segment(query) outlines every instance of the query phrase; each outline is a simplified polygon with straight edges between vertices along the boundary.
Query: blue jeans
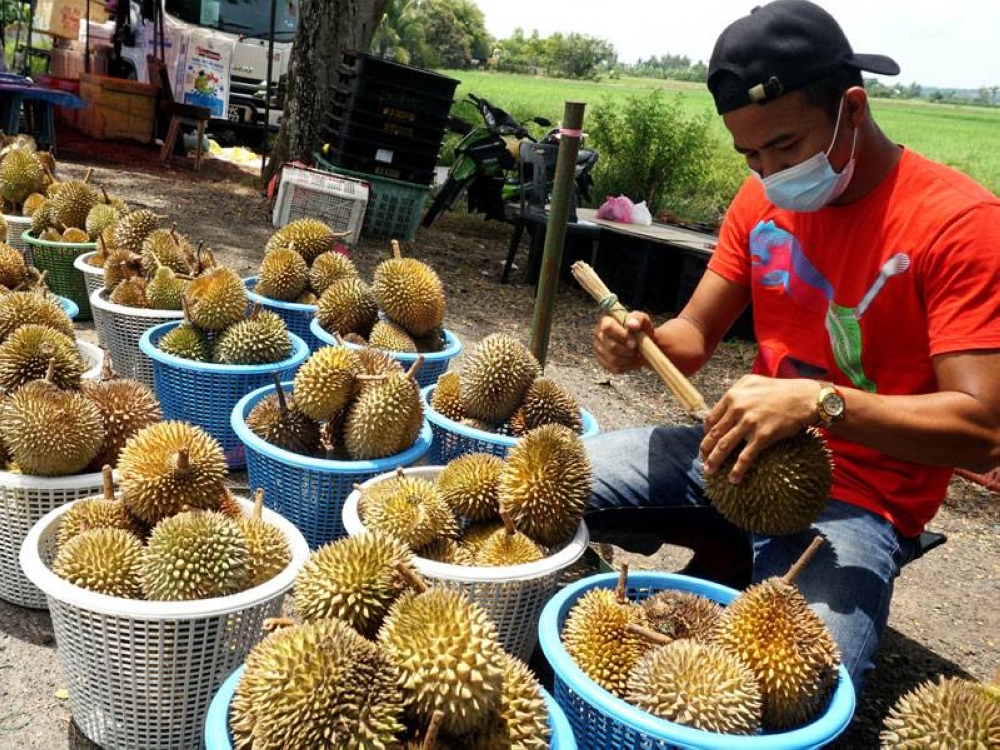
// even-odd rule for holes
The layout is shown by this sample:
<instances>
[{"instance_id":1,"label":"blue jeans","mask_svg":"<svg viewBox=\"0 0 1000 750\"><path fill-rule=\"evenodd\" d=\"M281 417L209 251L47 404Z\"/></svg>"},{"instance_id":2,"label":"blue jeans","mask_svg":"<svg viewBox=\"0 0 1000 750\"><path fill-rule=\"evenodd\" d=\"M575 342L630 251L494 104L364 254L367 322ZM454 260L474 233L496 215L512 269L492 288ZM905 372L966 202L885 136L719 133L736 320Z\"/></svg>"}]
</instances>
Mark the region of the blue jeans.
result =
<instances>
[{"instance_id":1,"label":"blue jeans","mask_svg":"<svg viewBox=\"0 0 1000 750\"><path fill-rule=\"evenodd\" d=\"M918 540L902 537L888 521L860 507L831 499L820 517L807 532L783 536L747 535L753 547L753 582L784 574L819 532L827 542L795 581L797 586L829 628L859 697L886 625L894 581L903 566L918 554ZM609 511L626 508L659 509L650 515L658 519L669 518L666 508L683 515L685 509L705 508L710 504L703 492L697 449L703 434L702 426L686 427L648 427L603 433L584 441L594 470L593 491L587 520L599 521ZM649 522L637 522L635 532L649 535ZM712 524L731 525L716 514ZM644 513L631 513L639 519Z\"/></svg>"}]
</instances>

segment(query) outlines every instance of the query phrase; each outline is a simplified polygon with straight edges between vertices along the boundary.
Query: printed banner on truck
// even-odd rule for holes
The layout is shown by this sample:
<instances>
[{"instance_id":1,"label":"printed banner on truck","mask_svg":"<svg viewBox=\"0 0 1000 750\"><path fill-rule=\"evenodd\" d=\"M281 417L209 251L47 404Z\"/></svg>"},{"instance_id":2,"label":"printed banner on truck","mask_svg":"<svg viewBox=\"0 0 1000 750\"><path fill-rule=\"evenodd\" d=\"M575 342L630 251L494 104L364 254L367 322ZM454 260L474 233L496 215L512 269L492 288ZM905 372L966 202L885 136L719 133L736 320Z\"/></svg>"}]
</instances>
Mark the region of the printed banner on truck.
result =
<instances>
[{"instance_id":1,"label":"printed banner on truck","mask_svg":"<svg viewBox=\"0 0 1000 750\"><path fill-rule=\"evenodd\" d=\"M183 102L192 105L208 107L215 118L226 118L230 89L230 66L236 41L206 30L197 29L190 32L186 41L186 52L182 84Z\"/></svg>"}]
</instances>

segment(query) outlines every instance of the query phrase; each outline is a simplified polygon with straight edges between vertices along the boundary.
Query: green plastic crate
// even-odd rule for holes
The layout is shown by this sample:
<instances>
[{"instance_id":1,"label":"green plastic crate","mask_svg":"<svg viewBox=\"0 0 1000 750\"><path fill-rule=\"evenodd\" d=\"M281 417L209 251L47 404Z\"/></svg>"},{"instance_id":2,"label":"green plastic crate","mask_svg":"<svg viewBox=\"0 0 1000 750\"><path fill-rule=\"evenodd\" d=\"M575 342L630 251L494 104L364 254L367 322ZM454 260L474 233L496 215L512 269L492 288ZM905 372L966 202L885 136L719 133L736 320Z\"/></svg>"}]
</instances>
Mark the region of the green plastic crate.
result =
<instances>
[{"instance_id":1,"label":"green plastic crate","mask_svg":"<svg viewBox=\"0 0 1000 750\"><path fill-rule=\"evenodd\" d=\"M39 239L30 235L30 229L21 234L21 238L31 250L34 266L40 271L47 271L46 282L49 289L55 294L72 300L79 308L78 320L90 320L92 316L88 291L83 274L73 266L77 256L96 250L95 242L79 243L59 243Z\"/></svg>"},{"instance_id":2,"label":"green plastic crate","mask_svg":"<svg viewBox=\"0 0 1000 750\"><path fill-rule=\"evenodd\" d=\"M332 165L318 154L313 155L319 168L332 173L363 180L372 185L361 234L365 237L392 238L407 242L413 240L417 232L425 201L431 186L406 182L381 176L356 172Z\"/></svg>"}]
</instances>

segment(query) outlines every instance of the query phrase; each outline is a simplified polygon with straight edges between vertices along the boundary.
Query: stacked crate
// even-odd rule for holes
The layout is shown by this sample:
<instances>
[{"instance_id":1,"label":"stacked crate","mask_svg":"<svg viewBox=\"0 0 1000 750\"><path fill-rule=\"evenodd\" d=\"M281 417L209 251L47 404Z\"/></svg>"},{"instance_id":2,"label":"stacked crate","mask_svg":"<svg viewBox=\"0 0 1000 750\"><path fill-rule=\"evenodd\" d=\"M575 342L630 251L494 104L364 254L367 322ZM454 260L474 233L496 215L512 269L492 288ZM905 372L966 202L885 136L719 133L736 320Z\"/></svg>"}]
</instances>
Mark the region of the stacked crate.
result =
<instances>
[{"instance_id":1,"label":"stacked crate","mask_svg":"<svg viewBox=\"0 0 1000 750\"><path fill-rule=\"evenodd\" d=\"M459 81L430 71L403 65L359 52L343 52L332 104L323 133L324 146L317 159L320 166L336 173L367 180L371 183L371 196L362 235L413 239L426 195L432 182L454 94Z\"/></svg>"}]
</instances>

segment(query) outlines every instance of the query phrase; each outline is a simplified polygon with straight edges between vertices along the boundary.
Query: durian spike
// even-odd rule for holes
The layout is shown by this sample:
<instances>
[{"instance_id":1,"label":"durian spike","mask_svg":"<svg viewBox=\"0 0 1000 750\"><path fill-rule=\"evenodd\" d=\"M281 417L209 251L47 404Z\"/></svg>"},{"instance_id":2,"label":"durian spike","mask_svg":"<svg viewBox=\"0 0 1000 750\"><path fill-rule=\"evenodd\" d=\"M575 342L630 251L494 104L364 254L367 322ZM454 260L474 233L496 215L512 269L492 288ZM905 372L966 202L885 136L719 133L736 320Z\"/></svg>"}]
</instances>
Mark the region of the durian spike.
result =
<instances>
[{"instance_id":1,"label":"durian spike","mask_svg":"<svg viewBox=\"0 0 1000 750\"><path fill-rule=\"evenodd\" d=\"M403 257L401 252L400 243L395 239L391 240L391 245L393 257L398 259Z\"/></svg>"},{"instance_id":2,"label":"durian spike","mask_svg":"<svg viewBox=\"0 0 1000 750\"><path fill-rule=\"evenodd\" d=\"M280 618L266 618L262 624L262 630L267 633L270 633L283 628L294 626L295 622L290 618Z\"/></svg>"},{"instance_id":3,"label":"durian spike","mask_svg":"<svg viewBox=\"0 0 1000 750\"><path fill-rule=\"evenodd\" d=\"M262 518L263 506L265 491L263 488L256 488L254 499L254 505L251 518L254 520L259 520Z\"/></svg>"},{"instance_id":4,"label":"durian spike","mask_svg":"<svg viewBox=\"0 0 1000 750\"><path fill-rule=\"evenodd\" d=\"M445 717L445 713L439 709L433 713L425 734L424 740L420 750L436 750L437 740L441 725Z\"/></svg>"},{"instance_id":5,"label":"durian spike","mask_svg":"<svg viewBox=\"0 0 1000 750\"><path fill-rule=\"evenodd\" d=\"M411 380L414 380L424 361L423 355L418 355L418 356L409 369L406 373L406 377Z\"/></svg>"},{"instance_id":6,"label":"durian spike","mask_svg":"<svg viewBox=\"0 0 1000 750\"><path fill-rule=\"evenodd\" d=\"M94 172L94 168L90 167L87 171L82 181L84 184L88 184Z\"/></svg>"},{"instance_id":7,"label":"durian spike","mask_svg":"<svg viewBox=\"0 0 1000 750\"><path fill-rule=\"evenodd\" d=\"M648 642L659 646L670 645L675 639L653 630L634 623L629 623L626 627L627 631L640 637Z\"/></svg>"},{"instance_id":8,"label":"durian spike","mask_svg":"<svg viewBox=\"0 0 1000 750\"><path fill-rule=\"evenodd\" d=\"M396 571L399 575L409 586L413 588L419 593L423 593L428 590L428 586L413 570L407 563L398 563L396 567Z\"/></svg>"},{"instance_id":9,"label":"durian spike","mask_svg":"<svg viewBox=\"0 0 1000 750\"><path fill-rule=\"evenodd\" d=\"M781 579L785 583L789 585L793 584L796 578L809 563L824 542L824 538L820 536L816 536L807 548Z\"/></svg>"},{"instance_id":10,"label":"durian spike","mask_svg":"<svg viewBox=\"0 0 1000 750\"><path fill-rule=\"evenodd\" d=\"M115 500L113 471L111 466L106 464L102 469L103 498L107 500Z\"/></svg>"},{"instance_id":11,"label":"durian spike","mask_svg":"<svg viewBox=\"0 0 1000 750\"><path fill-rule=\"evenodd\" d=\"M624 604L627 600L626 594L627 588L627 583L629 568L629 563L626 561L622 561L620 569L619 576L615 592L618 602Z\"/></svg>"},{"instance_id":12,"label":"durian spike","mask_svg":"<svg viewBox=\"0 0 1000 750\"><path fill-rule=\"evenodd\" d=\"M679 401L684 409L701 419L707 411L706 402L700 393L666 356L653 340L640 331L636 335L642 355ZM630 312L619 303L617 298L608 288L589 264L578 260L571 267L571 272L580 285L597 301L604 312L617 320L621 325L625 326Z\"/></svg>"}]
</instances>

